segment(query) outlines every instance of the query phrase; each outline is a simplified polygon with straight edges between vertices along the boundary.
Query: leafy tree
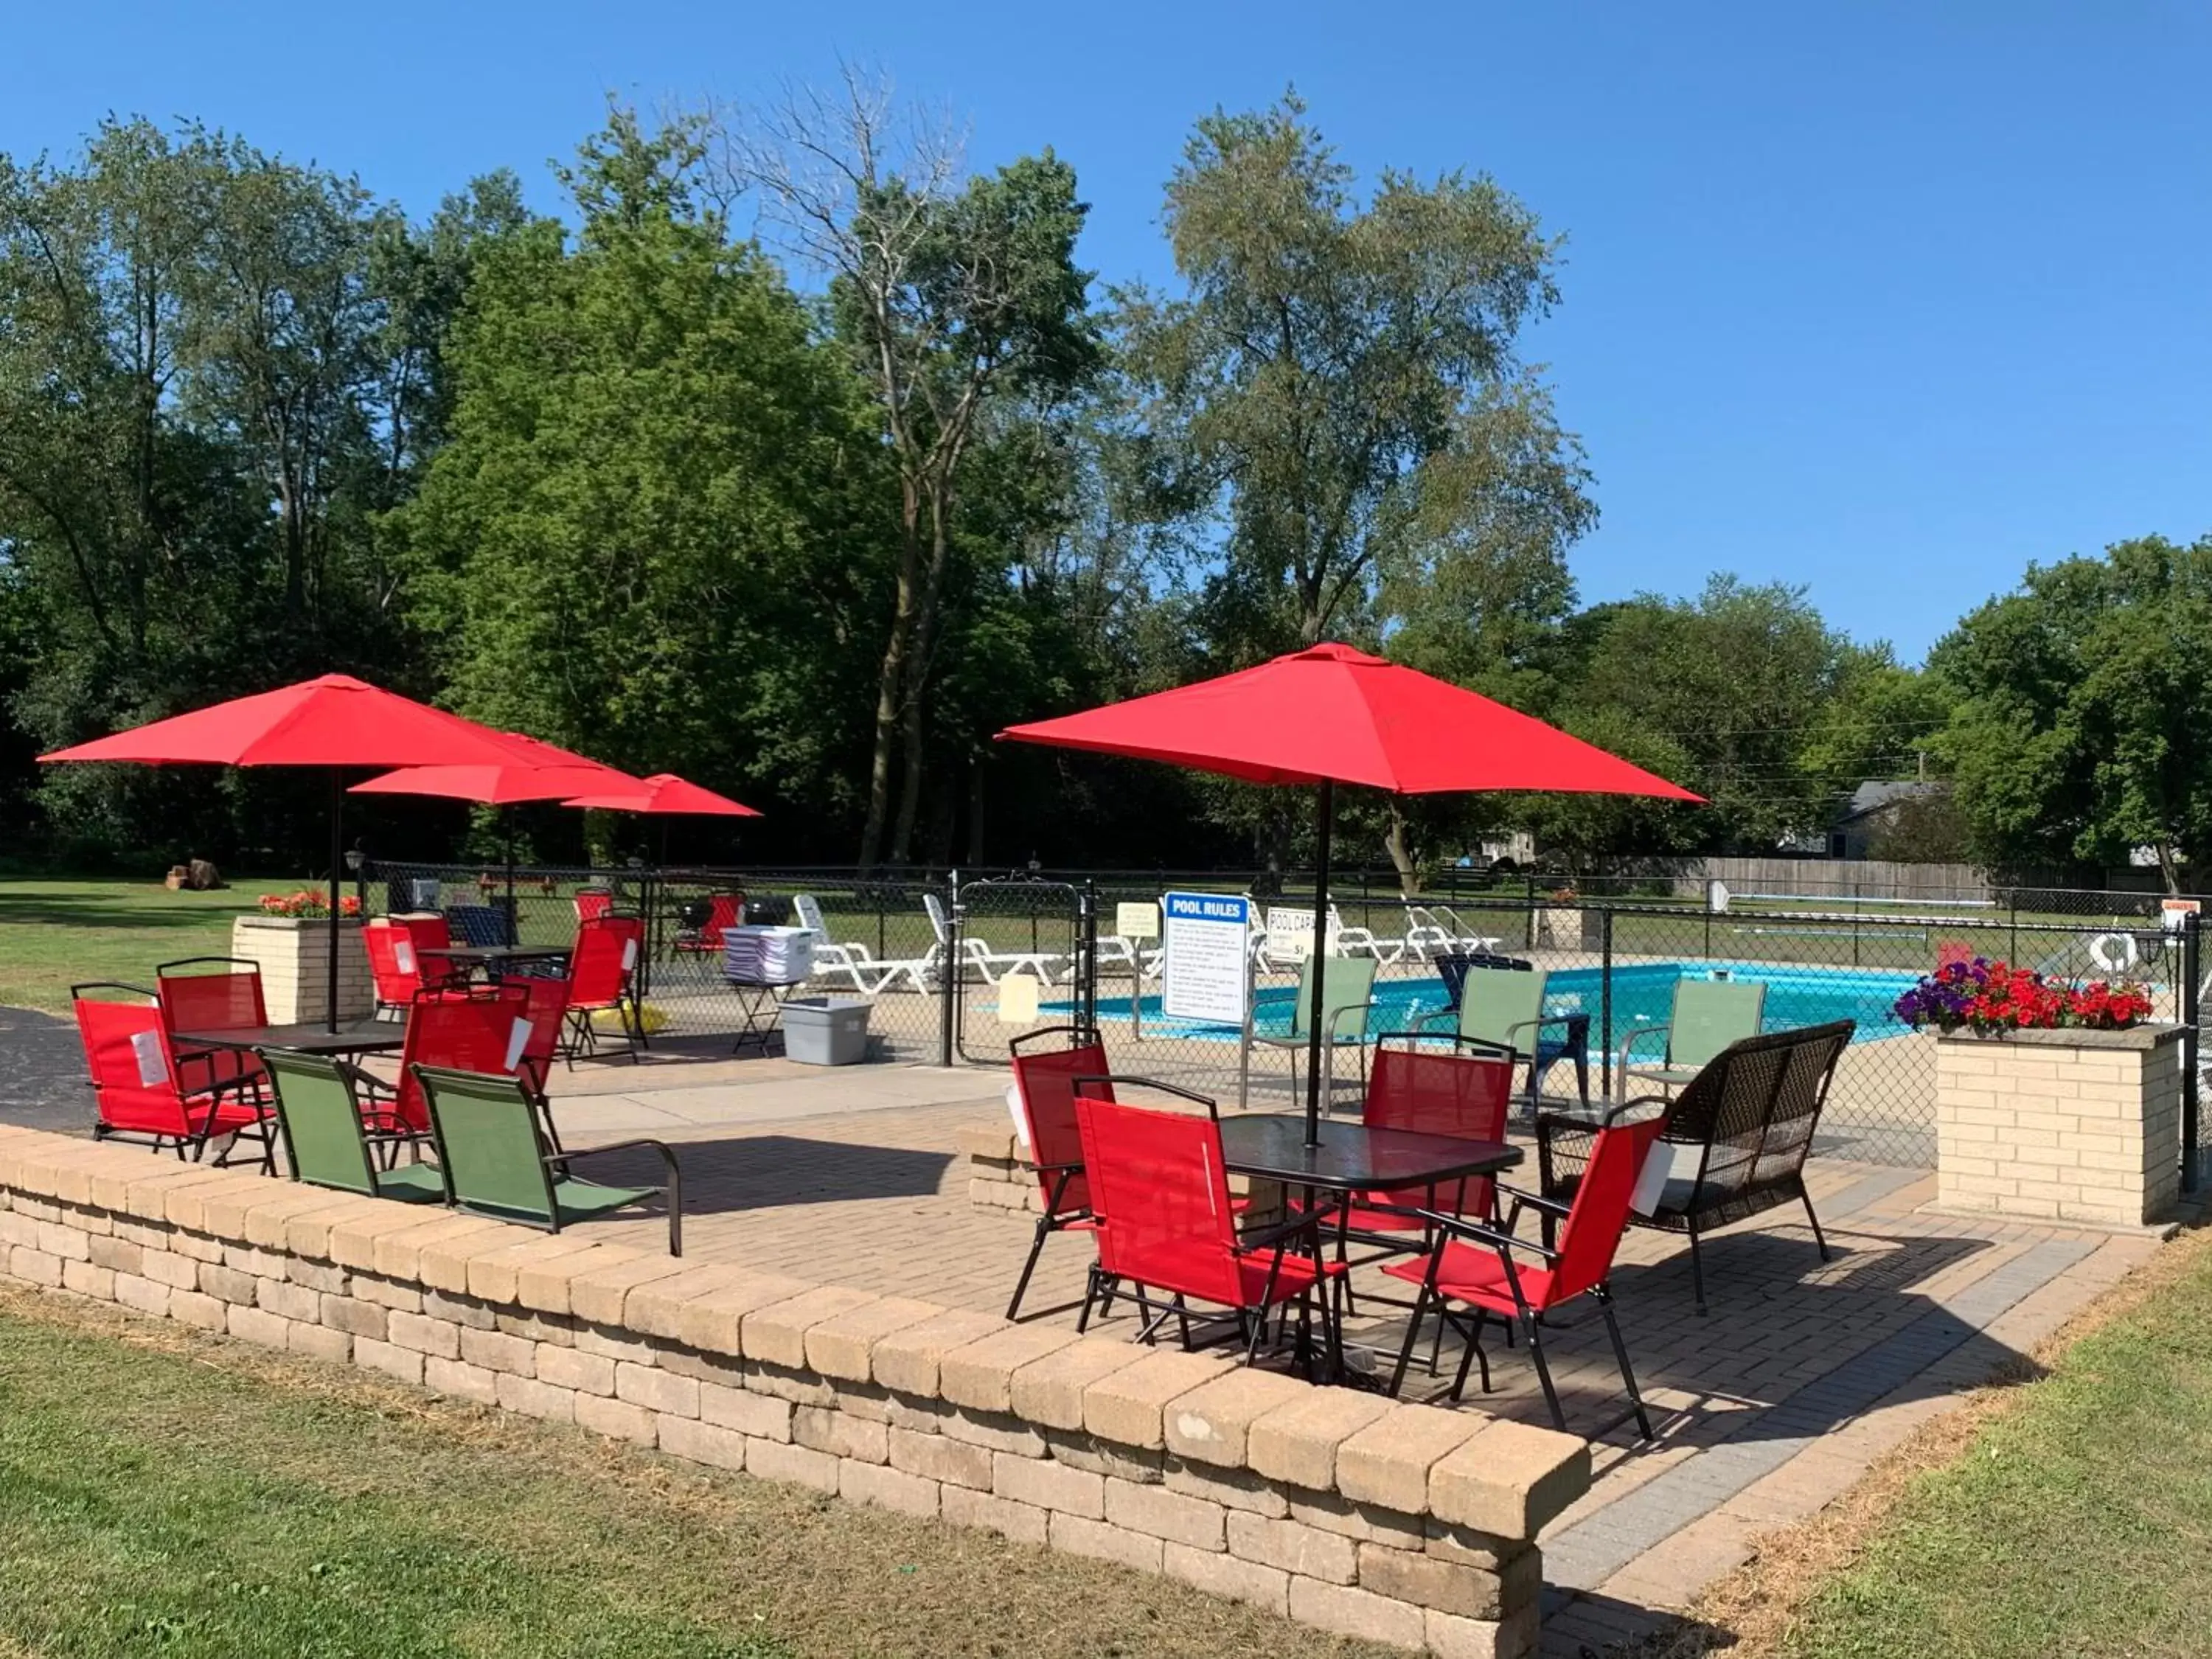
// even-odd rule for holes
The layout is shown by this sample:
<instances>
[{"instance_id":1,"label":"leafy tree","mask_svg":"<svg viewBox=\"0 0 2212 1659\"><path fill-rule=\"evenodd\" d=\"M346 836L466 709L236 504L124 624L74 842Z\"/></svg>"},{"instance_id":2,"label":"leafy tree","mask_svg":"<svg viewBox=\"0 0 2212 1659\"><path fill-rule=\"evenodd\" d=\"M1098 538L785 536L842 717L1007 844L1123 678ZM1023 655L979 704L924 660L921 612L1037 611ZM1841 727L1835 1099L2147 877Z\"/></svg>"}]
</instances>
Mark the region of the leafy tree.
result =
<instances>
[{"instance_id":1,"label":"leafy tree","mask_svg":"<svg viewBox=\"0 0 2212 1659\"><path fill-rule=\"evenodd\" d=\"M2102 555L2031 568L2020 590L1977 608L1931 653L1930 665L1959 699L1940 744L1976 855L1994 865L2124 862L2135 847L2152 849L2169 892L2179 890L2183 864L2212 848L2212 750L2203 740L2212 718L2212 680L2203 669L2212 647L2212 537L2184 546L2154 536L2115 544Z\"/></svg>"},{"instance_id":2,"label":"leafy tree","mask_svg":"<svg viewBox=\"0 0 2212 1659\"><path fill-rule=\"evenodd\" d=\"M848 74L842 99L795 98L731 135L726 152L732 188L755 193L787 249L827 279L833 326L870 396L896 471L899 536L893 599L879 662L860 863L908 860L921 799L928 692L945 629L944 599L954 556L960 499L974 452L1000 400L1073 392L1097 365L1097 335L1085 307L1089 275L1074 265L1074 246L1088 208L1076 198L1073 170L1050 153L965 178L957 147L941 134L902 123L884 91ZM902 769L894 815L890 787L895 758Z\"/></svg>"},{"instance_id":3,"label":"leafy tree","mask_svg":"<svg viewBox=\"0 0 2212 1659\"><path fill-rule=\"evenodd\" d=\"M1747 584L1717 575L1694 601L1670 601L1654 595L1593 608L1571 619L1547 654L1555 693L1547 714L1573 732L1705 796L1708 807L1688 808L1626 799L1565 797L1537 802L1529 816L1544 845L1577 859L1629 846L1643 851L1770 851L1788 837L1824 826L1833 799L1832 786L1808 764L1806 743L1857 662L1851 643L1826 623L1799 588Z\"/></svg>"},{"instance_id":4,"label":"leafy tree","mask_svg":"<svg viewBox=\"0 0 2212 1659\"><path fill-rule=\"evenodd\" d=\"M1564 551L1595 520L1579 448L1556 422L1548 392L1514 357L1518 331L1554 302L1553 248L1528 210L1489 179L1450 173L1430 184L1390 171L1364 203L1354 199L1352 178L1291 94L1271 110L1202 119L1168 189L1165 221L1186 297L1122 296L1131 370L1150 387L1155 442L1173 457L1182 493L1215 522L1197 621L1214 672L1334 635L1364 641L1455 678L1498 681L1528 641L1571 602ZM1212 813L1251 834L1265 858L1279 861L1295 835L1282 803L1263 791L1208 782ZM1376 819L1404 883L1416 880L1406 808L1389 802Z\"/></svg>"},{"instance_id":5,"label":"leafy tree","mask_svg":"<svg viewBox=\"0 0 2212 1659\"><path fill-rule=\"evenodd\" d=\"M581 749L635 770L678 769L713 786L808 795L815 811L837 811L852 683L866 658L848 648L876 595L882 466L842 360L812 339L806 310L757 249L729 242L720 215L696 191L702 147L693 124L649 131L620 111L564 173L580 226L572 240L556 220L536 220L479 251L471 297L449 342L453 438L432 462L420 496L401 515L419 626L435 641L455 704L475 717Z\"/></svg>"},{"instance_id":6,"label":"leafy tree","mask_svg":"<svg viewBox=\"0 0 2212 1659\"><path fill-rule=\"evenodd\" d=\"M404 667L373 548L375 465L394 364L383 347L389 308L370 283L370 249L394 219L351 181L283 162L218 131L109 120L70 166L0 160L0 556L40 620L34 655L10 702L13 715L42 747L332 666ZM219 779L210 773L73 769L46 781L40 797L64 834L124 847L191 844L216 850L286 832L290 790L282 781Z\"/></svg>"},{"instance_id":7,"label":"leafy tree","mask_svg":"<svg viewBox=\"0 0 2212 1659\"><path fill-rule=\"evenodd\" d=\"M1547 525L1538 539L1571 539L1589 520L1578 457L1551 421L1548 401L1514 362L1517 331L1553 303L1553 249L1528 210L1488 179L1450 173L1430 185L1387 172L1365 205L1353 201L1351 176L1291 94L1272 110L1202 119L1168 189L1165 222L1188 297L1166 301L1139 291L1124 297L1132 367L1153 389L1156 428L1179 448L1194 493L1218 506L1224 561L1209 593L1214 636L1240 660L1375 625L1374 589L1394 566L1401 581L1433 578L1462 546L1492 547L1506 507L1501 467L1532 495L1522 508Z\"/></svg>"}]
</instances>

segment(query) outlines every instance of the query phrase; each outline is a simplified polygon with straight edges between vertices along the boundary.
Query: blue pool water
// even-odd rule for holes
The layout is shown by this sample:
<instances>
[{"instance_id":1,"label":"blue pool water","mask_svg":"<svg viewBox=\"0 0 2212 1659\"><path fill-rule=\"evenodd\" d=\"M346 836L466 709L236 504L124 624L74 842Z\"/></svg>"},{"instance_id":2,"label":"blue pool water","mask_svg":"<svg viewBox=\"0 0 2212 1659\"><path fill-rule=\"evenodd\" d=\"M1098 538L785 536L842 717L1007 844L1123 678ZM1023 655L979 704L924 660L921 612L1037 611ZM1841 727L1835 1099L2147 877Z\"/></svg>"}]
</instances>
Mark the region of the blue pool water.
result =
<instances>
[{"instance_id":1,"label":"blue pool water","mask_svg":"<svg viewBox=\"0 0 2212 1659\"><path fill-rule=\"evenodd\" d=\"M1857 1021L1855 1042L1894 1036L1909 1030L1893 1012L1896 1000L1917 980L1911 973L1808 969L1752 963L1688 962L1621 965L1612 969L1612 1043L1616 1048L1635 1025L1664 1024L1670 1016L1674 987L1681 978L1728 977L1765 983L1764 1027L1771 1031L1848 1018ZM1449 1002L1440 978L1378 980L1373 994L1379 1006L1370 1031L1408 1030L1421 1015L1444 1009ZM1592 1018L1592 1043L1600 1042L1603 969L1590 968L1552 970L1547 989L1547 1014L1589 1013ZM1157 994L1144 997L1137 1011L1146 1033L1231 1041L1234 1028L1164 1018ZM1255 1030L1261 1034L1285 1033L1291 1025L1296 987L1271 985L1255 992ZM1130 1018L1130 1000L1125 996L1100 998L1097 1017L1109 1026ZM1062 1002L1047 1008L1067 1012L1073 1006Z\"/></svg>"}]
</instances>

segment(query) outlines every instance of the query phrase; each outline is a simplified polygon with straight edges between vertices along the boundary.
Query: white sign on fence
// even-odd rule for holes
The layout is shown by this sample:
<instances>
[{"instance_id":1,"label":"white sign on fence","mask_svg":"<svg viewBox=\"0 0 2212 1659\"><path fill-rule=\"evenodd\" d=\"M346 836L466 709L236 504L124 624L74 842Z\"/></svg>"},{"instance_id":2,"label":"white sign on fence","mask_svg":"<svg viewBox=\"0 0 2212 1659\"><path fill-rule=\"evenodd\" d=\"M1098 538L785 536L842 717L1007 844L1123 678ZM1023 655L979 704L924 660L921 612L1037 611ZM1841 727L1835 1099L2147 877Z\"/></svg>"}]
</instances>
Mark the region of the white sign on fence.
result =
<instances>
[{"instance_id":1,"label":"white sign on fence","mask_svg":"<svg viewBox=\"0 0 2212 1659\"><path fill-rule=\"evenodd\" d=\"M1162 981L1162 1010L1170 1018L1241 1025L1246 1018L1248 989L1247 944L1252 917L1250 901L1240 896L1170 892L1164 896L1165 958Z\"/></svg>"}]
</instances>

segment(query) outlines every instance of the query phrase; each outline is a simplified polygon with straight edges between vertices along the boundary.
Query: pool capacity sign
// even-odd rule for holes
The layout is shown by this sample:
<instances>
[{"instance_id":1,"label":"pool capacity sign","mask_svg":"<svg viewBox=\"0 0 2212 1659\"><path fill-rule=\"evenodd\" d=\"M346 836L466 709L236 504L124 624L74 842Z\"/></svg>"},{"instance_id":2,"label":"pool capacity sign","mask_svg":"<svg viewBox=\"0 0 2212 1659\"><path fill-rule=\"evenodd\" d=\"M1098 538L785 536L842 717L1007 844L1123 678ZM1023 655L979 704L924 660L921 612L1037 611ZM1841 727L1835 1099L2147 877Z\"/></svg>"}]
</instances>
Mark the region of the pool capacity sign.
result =
<instances>
[{"instance_id":1,"label":"pool capacity sign","mask_svg":"<svg viewBox=\"0 0 2212 1659\"><path fill-rule=\"evenodd\" d=\"M1163 896L1164 957L1161 1010L1170 1018L1242 1026L1247 1016L1249 988L1246 948L1253 916L1250 901L1242 896L1170 891Z\"/></svg>"}]
</instances>

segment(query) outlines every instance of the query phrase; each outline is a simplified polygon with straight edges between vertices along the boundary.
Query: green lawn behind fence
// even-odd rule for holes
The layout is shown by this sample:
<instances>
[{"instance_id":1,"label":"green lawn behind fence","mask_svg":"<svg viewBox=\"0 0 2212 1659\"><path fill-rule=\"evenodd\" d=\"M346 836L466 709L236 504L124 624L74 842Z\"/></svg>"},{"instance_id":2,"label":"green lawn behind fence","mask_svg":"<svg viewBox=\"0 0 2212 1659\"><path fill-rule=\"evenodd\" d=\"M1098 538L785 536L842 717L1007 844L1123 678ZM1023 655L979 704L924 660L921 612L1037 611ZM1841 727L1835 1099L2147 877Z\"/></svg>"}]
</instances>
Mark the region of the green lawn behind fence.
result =
<instances>
[{"instance_id":1,"label":"green lawn behind fence","mask_svg":"<svg viewBox=\"0 0 2212 1659\"><path fill-rule=\"evenodd\" d=\"M0 879L0 1005L66 1012L70 984L98 979L150 986L155 964L190 956L228 954L233 916L254 910L263 894L299 890L303 881L249 880L212 892L171 892L159 884L106 879Z\"/></svg>"}]
</instances>

